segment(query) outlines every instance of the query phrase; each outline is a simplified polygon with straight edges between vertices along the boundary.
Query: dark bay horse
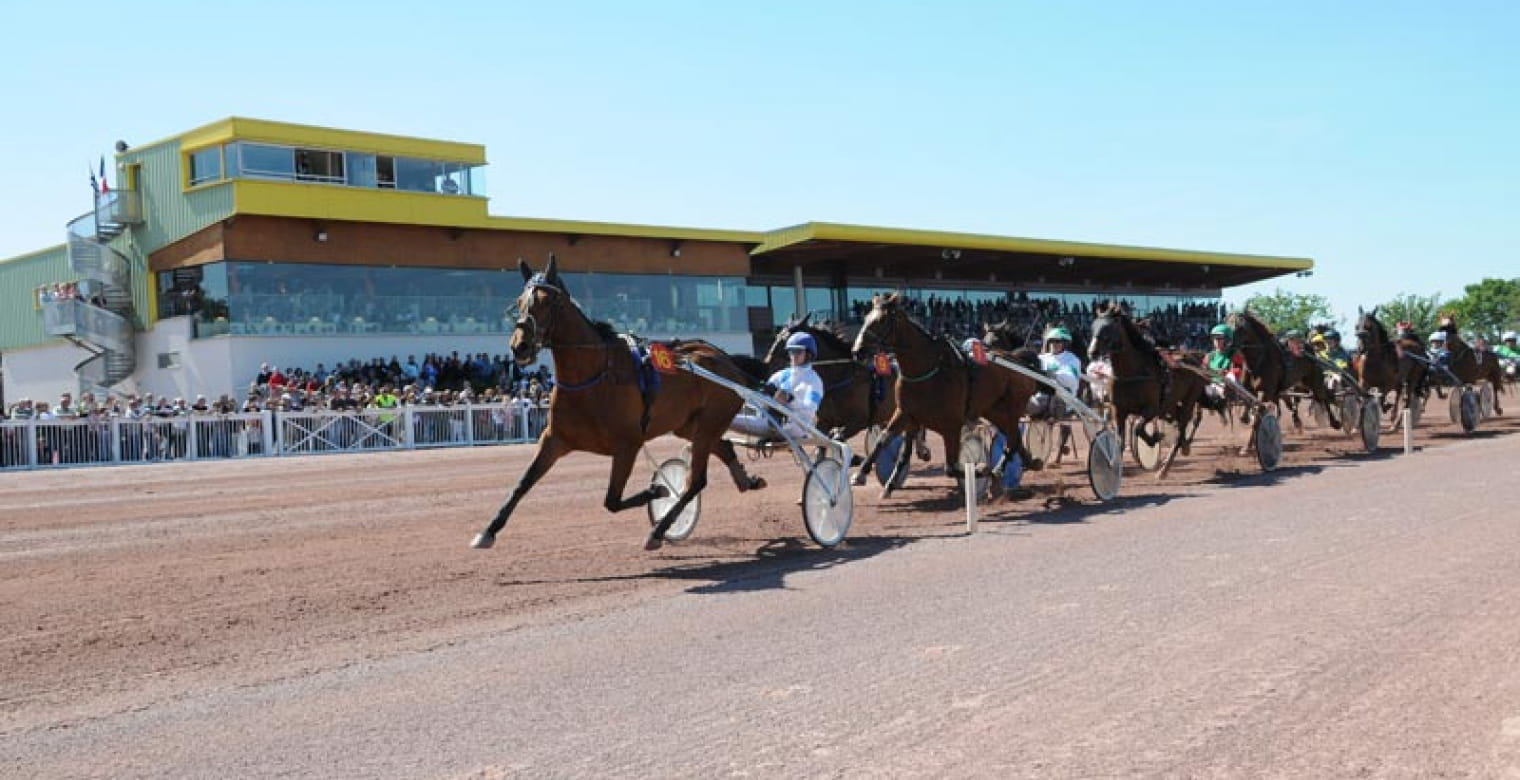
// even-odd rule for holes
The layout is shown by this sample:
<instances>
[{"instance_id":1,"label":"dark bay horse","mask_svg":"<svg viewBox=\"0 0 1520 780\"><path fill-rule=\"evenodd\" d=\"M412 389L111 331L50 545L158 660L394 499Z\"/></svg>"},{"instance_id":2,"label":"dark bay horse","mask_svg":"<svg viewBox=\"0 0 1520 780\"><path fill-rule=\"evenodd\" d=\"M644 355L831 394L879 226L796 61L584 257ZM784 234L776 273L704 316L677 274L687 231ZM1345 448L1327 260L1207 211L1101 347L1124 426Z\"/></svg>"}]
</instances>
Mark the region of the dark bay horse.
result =
<instances>
[{"instance_id":1,"label":"dark bay horse","mask_svg":"<svg viewBox=\"0 0 1520 780\"><path fill-rule=\"evenodd\" d=\"M1124 433L1127 417L1138 416L1142 422L1135 433L1153 447L1159 439L1159 431L1146 429L1154 419L1169 422L1176 427L1178 450L1188 452L1198 421L1209 380L1202 370L1185 364L1168 364L1151 339L1121 307L1112 304L1097 311L1092 326L1092 336L1088 351L1094 358L1109 360L1113 370L1113 386L1110 400L1115 416L1116 429Z\"/></svg>"},{"instance_id":2,"label":"dark bay horse","mask_svg":"<svg viewBox=\"0 0 1520 780\"><path fill-rule=\"evenodd\" d=\"M1286 354L1269 328L1249 311L1243 311L1230 315L1228 322L1233 329L1233 346L1244 358L1247 368L1244 385L1257 396L1258 402L1265 405L1280 406L1282 394L1289 388Z\"/></svg>"},{"instance_id":3,"label":"dark bay horse","mask_svg":"<svg viewBox=\"0 0 1520 780\"><path fill-rule=\"evenodd\" d=\"M1486 380L1492 385L1494 396L1494 410L1496 414L1502 414L1498 395L1503 392L1503 372L1496 355L1489 351L1479 352L1460 337L1454 316L1444 313L1438 321L1438 329L1447 333L1448 367L1463 384L1470 385Z\"/></svg>"},{"instance_id":4,"label":"dark bay horse","mask_svg":"<svg viewBox=\"0 0 1520 780\"><path fill-rule=\"evenodd\" d=\"M1324 366L1305 350L1295 355L1289 348L1284 347L1284 358L1286 362L1286 372L1285 383L1287 389L1306 391L1319 403L1325 411L1332 429L1338 430L1343 426L1338 417L1339 407L1331 391ZM1299 415L1297 399L1290 396L1284 398L1289 408L1295 430L1301 431L1303 426Z\"/></svg>"},{"instance_id":5,"label":"dark bay horse","mask_svg":"<svg viewBox=\"0 0 1520 780\"><path fill-rule=\"evenodd\" d=\"M960 441L965 424L985 418L1006 435L1011 449L1019 453L1027 469L1039 470L1044 464L1031 457L1023 442L1018 423L1037 387L1033 380L993 366L976 367L974 379L972 365L955 344L933 337L907 314L897 294L873 296L872 305L852 349L856 358L863 360L878 352L895 353L900 371L895 386L897 409L887 425L887 432L868 455L854 482L862 485L881 449L896 434L910 435L923 428L939 434L944 444L948 474L957 477L961 476ZM883 494L888 496L893 488L889 480Z\"/></svg>"},{"instance_id":6,"label":"dark bay horse","mask_svg":"<svg viewBox=\"0 0 1520 780\"><path fill-rule=\"evenodd\" d=\"M1426 367L1425 363L1408 356L1406 351L1424 358L1425 350L1418 338L1401 334L1400 340L1393 339L1379 319L1376 308L1360 312L1356 328L1360 352L1352 362L1359 382L1365 390L1377 389L1382 395L1383 409L1388 412L1390 424L1395 422L1400 411L1405 408L1412 409L1420 396L1425 382Z\"/></svg>"},{"instance_id":7,"label":"dark bay horse","mask_svg":"<svg viewBox=\"0 0 1520 780\"><path fill-rule=\"evenodd\" d=\"M548 423L539 440L536 455L493 520L472 542L474 548L489 548L523 496L563 455L580 450L613 458L603 507L612 512L639 507L664 494L662 486L645 489L624 498L623 492L643 443L671 432L691 442L691 463L687 481L679 498L649 535L645 549L658 549L671 522L706 485L708 458L714 454L726 465L740 492L764 487L764 480L747 475L731 444L721 438L743 403L734 392L684 371L660 375L658 390L649 391L628 344L605 323L592 322L571 298L558 273L552 254L543 273L535 275L525 262L518 263L526 285L517 303L519 314L509 345L517 363L531 364L544 346L553 354L556 383L551 395ZM753 386L763 379L750 376L719 348L702 341L679 341L671 344L674 354L741 385Z\"/></svg>"}]
</instances>

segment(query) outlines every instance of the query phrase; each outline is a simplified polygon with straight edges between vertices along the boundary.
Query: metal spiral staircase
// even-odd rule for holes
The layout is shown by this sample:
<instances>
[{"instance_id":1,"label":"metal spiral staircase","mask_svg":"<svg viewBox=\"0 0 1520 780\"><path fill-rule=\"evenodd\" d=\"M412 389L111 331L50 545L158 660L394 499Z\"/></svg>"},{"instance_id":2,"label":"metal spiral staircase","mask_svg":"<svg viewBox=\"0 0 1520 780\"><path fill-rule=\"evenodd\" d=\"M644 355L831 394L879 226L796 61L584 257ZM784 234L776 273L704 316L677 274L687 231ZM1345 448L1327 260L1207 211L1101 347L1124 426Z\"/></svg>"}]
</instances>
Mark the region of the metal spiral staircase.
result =
<instances>
[{"instance_id":1,"label":"metal spiral staircase","mask_svg":"<svg viewBox=\"0 0 1520 780\"><path fill-rule=\"evenodd\" d=\"M74 367L82 391L103 391L129 378L137 366L133 323L135 311L132 293L130 259L110 247L109 242L124 232L127 226L141 221L140 199L134 190L96 194L96 209L69 222L67 251L71 269L80 276L80 294L71 298L51 301L44 305L45 329L49 335L62 337L92 354Z\"/></svg>"}]
</instances>

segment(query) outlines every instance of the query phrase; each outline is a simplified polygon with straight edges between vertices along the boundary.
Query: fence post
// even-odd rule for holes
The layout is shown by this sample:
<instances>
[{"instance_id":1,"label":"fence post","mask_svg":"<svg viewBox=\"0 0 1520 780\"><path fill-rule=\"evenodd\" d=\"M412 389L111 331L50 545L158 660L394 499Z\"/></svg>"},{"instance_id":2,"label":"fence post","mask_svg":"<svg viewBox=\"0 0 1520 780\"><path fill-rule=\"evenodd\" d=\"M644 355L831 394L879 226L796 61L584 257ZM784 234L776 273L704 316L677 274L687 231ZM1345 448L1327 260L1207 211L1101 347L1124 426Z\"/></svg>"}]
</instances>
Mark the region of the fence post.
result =
<instances>
[{"instance_id":1,"label":"fence post","mask_svg":"<svg viewBox=\"0 0 1520 780\"><path fill-rule=\"evenodd\" d=\"M465 406L465 433L466 443L471 446L476 445L474 427L475 409L475 405L472 403Z\"/></svg>"},{"instance_id":2,"label":"fence post","mask_svg":"<svg viewBox=\"0 0 1520 780\"><path fill-rule=\"evenodd\" d=\"M1410 409L1406 408L1401 412L1401 423L1403 430L1403 446L1404 454L1411 454L1413 450L1412 431L1412 415Z\"/></svg>"},{"instance_id":3,"label":"fence post","mask_svg":"<svg viewBox=\"0 0 1520 780\"><path fill-rule=\"evenodd\" d=\"M266 409L260 411L262 422L262 429L263 449L266 457L272 457L282 455L275 447L281 438L274 429L275 418L272 411Z\"/></svg>"},{"instance_id":4,"label":"fence post","mask_svg":"<svg viewBox=\"0 0 1520 780\"><path fill-rule=\"evenodd\" d=\"M974 535L977 531L978 516L976 486L976 472L978 464L968 461L963 461L963 470L964 489L966 498L966 525L968 535ZM912 446L911 442L905 440L903 446L907 447Z\"/></svg>"},{"instance_id":5,"label":"fence post","mask_svg":"<svg viewBox=\"0 0 1520 780\"><path fill-rule=\"evenodd\" d=\"M186 460L193 461L200 459L199 444L200 418L193 413L184 418L186 423L184 433L186 440L184 444Z\"/></svg>"},{"instance_id":6,"label":"fence post","mask_svg":"<svg viewBox=\"0 0 1520 780\"><path fill-rule=\"evenodd\" d=\"M37 420L34 418L28 420L26 425L24 438L27 455L27 463L29 467L34 468L38 467L38 440L36 428Z\"/></svg>"},{"instance_id":7,"label":"fence post","mask_svg":"<svg viewBox=\"0 0 1520 780\"><path fill-rule=\"evenodd\" d=\"M110 439L110 450L111 462L119 465L122 461L121 440L122 436L121 425L121 420L115 416L109 419Z\"/></svg>"},{"instance_id":8,"label":"fence post","mask_svg":"<svg viewBox=\"0 0 1520 780\"><path fill-rule=\"evenodd\" d=\"M409 450L414 450L416 447L414 429L415 422L413 405L402 406L403 411L401 420L404 428L403 437L404 447Z\"/></svg>"}]
</instances>

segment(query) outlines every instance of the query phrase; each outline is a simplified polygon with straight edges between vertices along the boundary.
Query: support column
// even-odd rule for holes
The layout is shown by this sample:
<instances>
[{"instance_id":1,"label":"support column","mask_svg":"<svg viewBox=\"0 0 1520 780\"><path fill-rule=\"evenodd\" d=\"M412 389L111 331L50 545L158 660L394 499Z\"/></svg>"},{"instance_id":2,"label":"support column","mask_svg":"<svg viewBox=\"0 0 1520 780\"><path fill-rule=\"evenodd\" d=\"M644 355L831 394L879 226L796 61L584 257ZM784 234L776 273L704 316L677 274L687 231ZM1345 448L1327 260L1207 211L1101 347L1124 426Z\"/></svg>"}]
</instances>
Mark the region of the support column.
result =
<instances>
[{"instance_id":1,"label":"support column","mask_svg":"<svg viewBox=\"0 0 1520 780\"><path fill-rule=\"evenodd\" d=\"M794 266L793 283L795 302L794 316L799 317L803 316L807 312L805 289L803 279L803 273L800 265Z\"/></svg>"}]
</instances>

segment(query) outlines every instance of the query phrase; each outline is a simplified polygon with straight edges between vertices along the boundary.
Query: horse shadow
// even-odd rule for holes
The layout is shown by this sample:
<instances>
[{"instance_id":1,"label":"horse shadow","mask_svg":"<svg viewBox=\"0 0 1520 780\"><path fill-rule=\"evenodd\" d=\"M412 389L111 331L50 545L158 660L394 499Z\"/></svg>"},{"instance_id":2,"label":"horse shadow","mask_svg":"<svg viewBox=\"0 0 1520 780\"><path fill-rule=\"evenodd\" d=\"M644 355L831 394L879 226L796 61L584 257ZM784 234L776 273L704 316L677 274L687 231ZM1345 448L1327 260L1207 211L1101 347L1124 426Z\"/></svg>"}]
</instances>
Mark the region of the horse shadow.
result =
<instances>
[{"instance_id":1,"label":"horse shadow","mask_svg":"<svg viewBox=\"0 0 1520 780\"><path fill-rule=\"evenodd\" d=\"M799 537L768 541L755 550L753 557L745 560L704 563L699 565L674 565L656 569L641 576L660 579L701 581L685 590L689 593L703 595L788 589L785 579L794 573L824 570L855 561L867 559L888 551L900 548L915 540L907 537L880 537L850 538L834 549L820 549Z\"/></svg>"},{"instance_id":2,"label":"horse shadow","mask_svg":"<svg viewBox=\"0 0 1520 780\"><path fill-rule=\"evenodd\" d=\"M1159 493L1131 496L1118 496L1104 503L1096 500L1074 498L1064 494L1041 495L1037 492L1033 498L1003 504L1005 511L997 511L997 504L983 508L979 522L1040 525L1060 525L1085 523L1096 517L1108 515L1120 515L1131 510L1163 506L1183 496L1165 493ZM1039 511L1030 512L1025 504L1032 501L1042 506Z\"/></svg>"},{"instance_id":3,"label":"horse shadow","mask_svg":"<svg viewBox=\"0 0 1520 780\"><path fill-rule=\"evenodd\" d=\"M1274 485L1298 476L1320 474L1324 469L1324 465L1314 464L1312 465L1281 467L1269 472L1257 471L1230 471L1216 470L1214 476L1202 482L1206 484L1235 487L1247 487L1267 485Z\"/></svg>"}]
</instances>

